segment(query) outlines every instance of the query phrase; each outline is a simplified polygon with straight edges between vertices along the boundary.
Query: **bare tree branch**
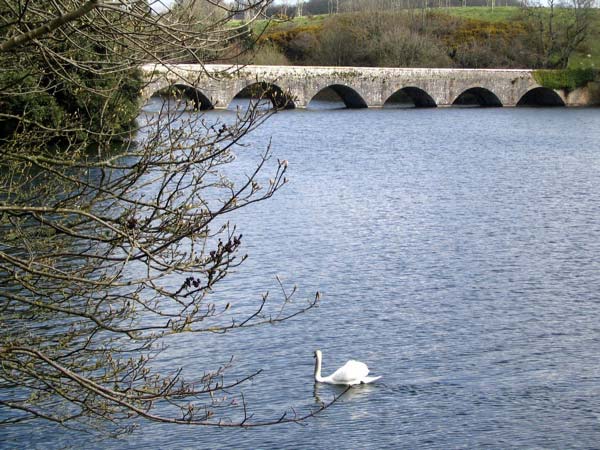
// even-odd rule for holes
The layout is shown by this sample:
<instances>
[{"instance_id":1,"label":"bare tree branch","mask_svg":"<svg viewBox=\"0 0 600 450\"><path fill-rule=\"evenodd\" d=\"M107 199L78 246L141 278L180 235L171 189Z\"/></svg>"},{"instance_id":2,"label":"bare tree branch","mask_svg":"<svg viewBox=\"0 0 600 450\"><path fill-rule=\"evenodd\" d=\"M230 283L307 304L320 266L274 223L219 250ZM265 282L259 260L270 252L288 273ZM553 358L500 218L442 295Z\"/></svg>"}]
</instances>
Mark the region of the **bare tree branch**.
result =
<instances>
[{"instance_id":1,"label":"bare tree branch","mask_svg":"<svg viewBox=\"0 0 600 450\"><path fill-rule=\"evenodd\" d=\"M11 37L0 45L0 52L10 51L16 47L21 46L46 34L48 34L61 27L87 14L97 7L99 3L99 0L89 0L77 9L66 14L57 17L47 23L28 32Z\"/></svg>"},{"instance_id":2,"label":"bare tree branch","mask_svg":"<svg viewBox=\"0 0 600 450\"><path fill-rule=\"evenodd\" d=\"M176 424L230 427L251 427L304 421L337 400L302 413L289 410L274 418L255 419L242 390L261 370L232 380L227 374L232 362L221 365L205 360L207 369L199 380L184 379L181 368L168 373L154 369L152 362L167 349L165 337L189 333L227 333L290 320L318 306L319 295L298 303L295 288L289 290L278 280L280 294L272 300L268 292L255 299L220 293L220 283L244 262L242 235L230 221L232 213L274 196L287 182L288 162L274 158L270 146L255 151L245 137L276 111L262 108L270 92L257 93L257 98L233 120L222 121L186 107L193 80L180 80L189 90L172 87L160 93L165 101L151 100L159 108L139 111L139 96L145 82L138 68L145 63L205 62L224 59L241 50L238 40L249 33L248 25L232 27L227 22L245 9L253 18L260 16L269 3L264 0L229 8L223 3L178 2L169 10L156 10L147 1L57 0L0 0L4 14L0 19L0 269L0 389L0 425L5 426L27 420L46 420L84 431L105 427L127 433L133 418ZM255 167L242 169L235 165L236 155L243 151L254 155Z\"/></svg>"}]
</instances>

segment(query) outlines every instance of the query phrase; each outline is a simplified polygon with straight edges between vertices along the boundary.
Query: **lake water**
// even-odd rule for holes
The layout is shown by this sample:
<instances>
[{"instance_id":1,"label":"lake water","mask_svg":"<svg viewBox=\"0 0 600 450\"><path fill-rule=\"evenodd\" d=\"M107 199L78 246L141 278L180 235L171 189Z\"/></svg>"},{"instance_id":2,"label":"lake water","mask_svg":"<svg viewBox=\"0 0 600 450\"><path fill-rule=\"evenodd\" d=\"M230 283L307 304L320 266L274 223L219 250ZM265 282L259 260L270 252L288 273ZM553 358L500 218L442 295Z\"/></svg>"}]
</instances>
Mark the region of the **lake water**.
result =
<instances>
[{"instance_id":1,"label":"lake water","mask_svg":"<svg viewBox=\"0 0 600 450\"><path fill-rule=\"evenodd\" d=\"M317 289L324 295L320 307L284 324L216 336L188 336L173 344L161 363L170 368L185 366L187 374L200 374L235 355L234 377L264 369L243 391L256 419L274 418L291 406L303 411L340 393L339 387L313 385L313 350L321 348L325 375L352 358L367 362L373 374L384 376L377 384L354 387L342 401L305 423L246 430L224 430L142 423L137 432L118 441L88 442L86 436L71 436L44 424L14 428L3 442L37 447L180 448L330 448L594 448L600 444L600 110L553 108L441 108L382 110L295 110L278 113L250 137L255 149L239 152L236 164L242 172L258 160L258 152L271 138L275 157L289 160L289 184L270 200L246 209L234 217L250 259L224 283L218 295L230 295L235 302L257 302L266 289L277 299L276 274L289 286L297 283L300 297L311 298Z\"/></svg>"}]
</instances>

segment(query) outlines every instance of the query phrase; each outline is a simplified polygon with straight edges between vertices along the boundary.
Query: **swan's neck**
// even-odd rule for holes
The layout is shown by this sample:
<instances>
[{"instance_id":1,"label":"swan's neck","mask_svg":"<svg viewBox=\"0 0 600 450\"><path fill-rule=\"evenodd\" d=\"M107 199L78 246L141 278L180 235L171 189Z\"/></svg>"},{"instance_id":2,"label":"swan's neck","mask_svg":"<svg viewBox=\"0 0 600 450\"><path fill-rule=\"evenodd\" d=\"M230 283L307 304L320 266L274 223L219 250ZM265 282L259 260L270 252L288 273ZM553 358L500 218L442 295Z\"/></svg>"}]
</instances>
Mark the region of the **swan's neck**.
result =
<instances>
[{"instance_id":1,"label":"swan's neck","mask_svg":"<svg viewBox=\"0 0 600 450\"><path fill-rule=\"evenodd\" d=\"M316 382L321 382L323 381L323 377L321 375L321 358L320 354L317 354L316 357L315 365L314 376Z\"/></svg>"}]
</instances>

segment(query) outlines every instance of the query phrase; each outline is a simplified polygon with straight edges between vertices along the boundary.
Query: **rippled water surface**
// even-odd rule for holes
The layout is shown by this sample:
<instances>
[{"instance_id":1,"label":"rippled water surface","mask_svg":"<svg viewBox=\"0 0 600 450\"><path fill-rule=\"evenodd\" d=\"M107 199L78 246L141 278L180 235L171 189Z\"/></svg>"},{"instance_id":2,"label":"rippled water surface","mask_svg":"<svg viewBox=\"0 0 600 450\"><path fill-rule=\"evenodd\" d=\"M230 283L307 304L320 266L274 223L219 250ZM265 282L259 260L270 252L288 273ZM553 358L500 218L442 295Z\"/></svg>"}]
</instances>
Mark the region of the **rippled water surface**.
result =
<instances>
[{"instance_id":1,"label":"rippled water surface","mask_svg":"<svg viewBox=\"0 0 600 450\"><path fill-rule=\"evenodd\" d=\"M367 362L375 375L384 375L378 384L354 388L344 400L302 426L289 425L249 430L225 430L144 424L132 435L120 440L92 444L99 447L124 448L524 448L593 448L600 443L600 109L479 109L441 108L422 110L300 110L278 113L251 136L256 149L271 140L276 158L288 159L290 183L272 199L241 212L235 218L250 260L223 285L221 294L256 302L266 289L277 295L276 274L289 285L298 284L300 297L310 298L317 289L324 293L321 307L286 324L219 336L192 336L171 348L164 365L200 372L236 355L235 374L265 371L245 388L246 397L257 417L273 417L292 405L301 409L332 397L340 389L313 384L313 350L322 349L325 374L352 358ZM86 436L48 438L50 429L40 424L25 438L22 429L9 438L38 448L84 445ZM256 151L239 152L236 165L243 171L258 159Z\"/></svg>"}]
</instances>

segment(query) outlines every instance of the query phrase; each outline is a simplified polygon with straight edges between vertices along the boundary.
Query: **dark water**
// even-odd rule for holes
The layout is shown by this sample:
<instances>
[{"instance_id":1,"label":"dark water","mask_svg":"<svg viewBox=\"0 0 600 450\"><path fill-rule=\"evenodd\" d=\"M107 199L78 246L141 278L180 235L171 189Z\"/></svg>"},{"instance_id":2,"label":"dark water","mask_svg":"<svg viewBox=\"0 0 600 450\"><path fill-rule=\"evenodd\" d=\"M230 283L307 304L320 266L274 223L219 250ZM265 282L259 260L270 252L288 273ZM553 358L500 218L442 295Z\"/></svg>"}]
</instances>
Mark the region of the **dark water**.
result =
<instances>
[{"instance_id":1,"label":"dark water","mask_svg":"<svg viewBox=\"0 0 600 450\"><path fill-rule=\"evenodd\" d=\"M326 375L352 357L368 363L374 375L384 376L377 384L354 388L344 400L305 424L246 430L225 430L144 424L133 434L119 441L86 443L86 436L68 436L39 424L35 429L14 428L8 441L40 448L89 445L109 448L502 448L597 448L600 444L600 111L596 109L438 109L418 110L301 110L278 113L251 137L258 149L272 136L275 157L289 160L289 184L273 199L239 213L235 219L251 259L223 285L219 295L230 295L240 302L258 302L260 293L269 290L277 298L276 274L288 285L298 284L300 297L310 298L317 289L324 293L321 307L286 324L219 336L190 336L171 348L164 360L165 367L185 366L189 374L200 373L236 355L235 375L265 369L244 391L256 419L274 417L292 405L301 410L340 392L333 386L313 386L313 349L322 349ZM240 152L236 163L242 172L257 160L257 152Z\"/></svg>"}]
</instances>

